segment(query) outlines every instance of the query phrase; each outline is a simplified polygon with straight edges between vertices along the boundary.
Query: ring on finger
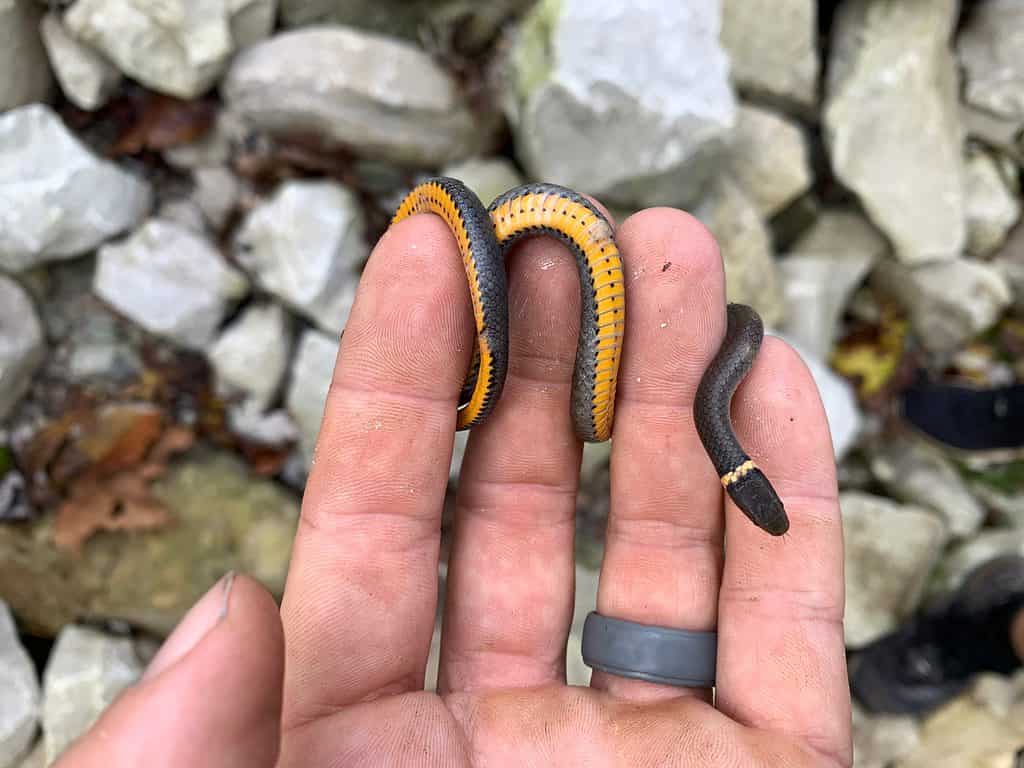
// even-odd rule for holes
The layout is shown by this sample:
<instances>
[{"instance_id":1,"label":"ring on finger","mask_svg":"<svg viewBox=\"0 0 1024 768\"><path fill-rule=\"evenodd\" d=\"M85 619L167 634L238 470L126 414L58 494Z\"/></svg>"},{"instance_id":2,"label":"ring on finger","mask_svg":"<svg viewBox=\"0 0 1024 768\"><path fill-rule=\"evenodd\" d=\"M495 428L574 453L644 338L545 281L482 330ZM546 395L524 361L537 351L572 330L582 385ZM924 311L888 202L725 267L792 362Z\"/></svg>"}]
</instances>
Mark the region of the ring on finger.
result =
<instances>
[{"instance_id":1,"label":"ring on finger","mask_svg":"<svg viewBox=\"0 0 1024 768\"><path fill-rule=\"evenodd\" d=\"M592 611L585 620L582 641L583 662L591 668L624 677L680 687L713 687L715 683L717 648L717 631L696 631L657 626L603 616Z\"/></svg>"}]
</instances>

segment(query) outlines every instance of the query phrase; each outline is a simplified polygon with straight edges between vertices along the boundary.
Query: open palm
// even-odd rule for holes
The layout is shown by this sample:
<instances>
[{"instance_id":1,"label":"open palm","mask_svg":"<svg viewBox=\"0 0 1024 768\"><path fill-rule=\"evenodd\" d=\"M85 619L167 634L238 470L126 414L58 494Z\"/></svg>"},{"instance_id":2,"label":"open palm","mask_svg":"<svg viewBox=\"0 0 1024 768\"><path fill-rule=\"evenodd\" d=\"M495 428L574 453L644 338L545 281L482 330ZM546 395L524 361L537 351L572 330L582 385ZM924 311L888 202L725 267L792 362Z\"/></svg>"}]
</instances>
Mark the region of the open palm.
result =
<instances>
[{"instance_id":1,"label":"open palm","mask_svg":"<svg viewBox=\"0 0 1024 768\"><path fill-rule=\"evenodd\" d=\"M473 431L461 476L447 586L438 693L422 690L437 603L439 532L458 396L472 349L472 321L465 279L453 239L439 218L420 215L393 227L380 241L367 266L340 351L306 495L281 616L253 581L237 579L226 612L214 627L180 646L115 706L61 763L61 768L138 766L329 768L345 766L745 766L850 765L849 701L843 645L842 535L829 431L816 388L797 354L770 337L732 405L738 436L784 498L792 526L783 538L768 537L730 505L696 434L690 413L694 391L725 330L724 274L716 245L702 225L677 210L653 209L632 216L617 230L626 270L628 313L612 452L612 495L597 609L606 616L719 633L716 693L644 683L595 672L589 688L566 686L564 654L572 615L574 513L580 455L568 408L578 317L578 280L568 251L552 240L528 240L514 250L509 264L511 337L509 378L493 417Z\"/></svg>"}]
</instances>

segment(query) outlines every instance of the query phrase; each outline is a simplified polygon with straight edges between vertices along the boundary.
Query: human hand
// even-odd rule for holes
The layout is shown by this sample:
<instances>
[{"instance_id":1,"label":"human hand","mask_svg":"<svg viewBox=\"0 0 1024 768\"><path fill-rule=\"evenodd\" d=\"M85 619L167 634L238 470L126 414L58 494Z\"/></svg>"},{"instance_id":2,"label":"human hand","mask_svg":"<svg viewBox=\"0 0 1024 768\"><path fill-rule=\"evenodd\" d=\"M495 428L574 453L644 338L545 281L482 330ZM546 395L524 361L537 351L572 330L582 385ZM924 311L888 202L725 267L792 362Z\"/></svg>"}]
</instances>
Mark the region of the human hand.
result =
<instances>
[{"instance_id":1,"label":"human hand","mask_svg":"<svg viewBox=\"0 0 1024 768\"><path fill-rule=\"evenodd\" d=\"M502 399L489 420L472 432L461 476L447 590L437 694L422 689L435 616L440 522L458 397L473 346L468 290L453 238L437 217L418 216L391 227L371 256L345 333L306 494L280 620L270 597L249 578L218 586L193 609L146 674L59 763L60 768L260 767L585 765L846 766L851 762L849 698L843 640L842 533L829 429L814 383L798 356L781 341L769 337L732 404L737 435L782 496L791 521L790 533L775 539L752 525L727 499L693 427L691 399L725 331L724 276L716 245L702 225L679 211L652 208L627 219L616 232L625 263L628 311L612 453L612 496L597 608L605 616L719 633L715 704L708 691L667 687L595 672L589 688L565 685L565 646L572 616L574 511L580 456L568 409L578 315L578 279L569 252L549 238L524 242L510 255L510 368Z\"/></svg>"}]
</instances>

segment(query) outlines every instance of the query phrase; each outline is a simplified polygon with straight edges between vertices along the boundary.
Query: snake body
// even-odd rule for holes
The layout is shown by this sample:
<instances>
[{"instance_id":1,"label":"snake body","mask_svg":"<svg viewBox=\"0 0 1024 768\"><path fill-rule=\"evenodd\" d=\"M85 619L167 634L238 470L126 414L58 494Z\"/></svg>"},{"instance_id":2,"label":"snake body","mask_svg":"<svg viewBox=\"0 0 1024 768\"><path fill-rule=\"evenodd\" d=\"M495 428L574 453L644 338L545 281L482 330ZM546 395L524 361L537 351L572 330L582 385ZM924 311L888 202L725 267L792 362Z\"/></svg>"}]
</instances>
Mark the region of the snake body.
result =
<instances>
[{"instance_id":1,"label":"snake body","mask_svg":"<svg viewBox=\"0 0 1024 768\"><path fill-rule=\"evenodd\" d=\"M625 291L622 259L611 224L594 204L571 189L548 183L525 184L506 191L486 207L460 180L437 176L420 183L409 192L392 219L393 224L420 213L440 215L455 236L467 276L475 320L477 344L459 408L457 429L469 429L485 420L500 398L508 366L508 305L505 256L510 246L526 235L550 235L562 241L574 254L580 278L581 314L571 404L575 433L586 442L601 442L611 438L616 389L625 325ZM729 412L731 396L753 363L764 333L759 315L748 306L733 304L728 306L728 329L722 345L703 377L694 404L695 422L703 444L733 502L759 527L776 536L788 530L788 518L774 488L741 447L733 432Z\"/></svg>"}]
</instances>

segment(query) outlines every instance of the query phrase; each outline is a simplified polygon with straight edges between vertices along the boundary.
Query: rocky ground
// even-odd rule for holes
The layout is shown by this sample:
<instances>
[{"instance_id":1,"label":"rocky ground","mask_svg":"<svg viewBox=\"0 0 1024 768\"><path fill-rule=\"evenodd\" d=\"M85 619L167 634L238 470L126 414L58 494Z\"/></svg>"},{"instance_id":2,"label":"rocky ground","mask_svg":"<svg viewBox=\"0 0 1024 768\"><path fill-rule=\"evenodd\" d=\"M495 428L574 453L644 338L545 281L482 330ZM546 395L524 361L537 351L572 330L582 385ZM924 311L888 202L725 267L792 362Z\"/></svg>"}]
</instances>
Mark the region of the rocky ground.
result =
<instances>
[{"instance_id":1,"label":"rocky ground","mask_svg":"<svg viewBox=\"0 0 1024 768\"><path fill-rule=\"evenodd\" d=\"M226 569L244 569L280 593L307 468L335 355L363 263L395 205L419 177L437 172L460 177L486 201L523 179L552 179L598 196L620 217L651 204L679 205L701 217L722 244L730 299L749 303L808 360L825 400L841 471L848 597L846 633L851 653L895 626L935 593L953 587L971 566L1001 552L1024 552L1024 463L1014 457L965 454L924 439L895 416L893 404L916 370L984 386L1024 381L1024 247L1019 170L1024 158L1024 6L1014 0L821 0L705 0L691 3L471 0L173 0L149 6L124 0L0 1L0 768L47 765L133 679L186 608ZM857 766L1009 765L1024 739L1024 676L991 678L924 721L855 714ZM607 446L590 446L585 456L579 505L579 619L593 601L607 499ZM585 681L573 634L571 680Z\"/></svg>"}]
</instances>

